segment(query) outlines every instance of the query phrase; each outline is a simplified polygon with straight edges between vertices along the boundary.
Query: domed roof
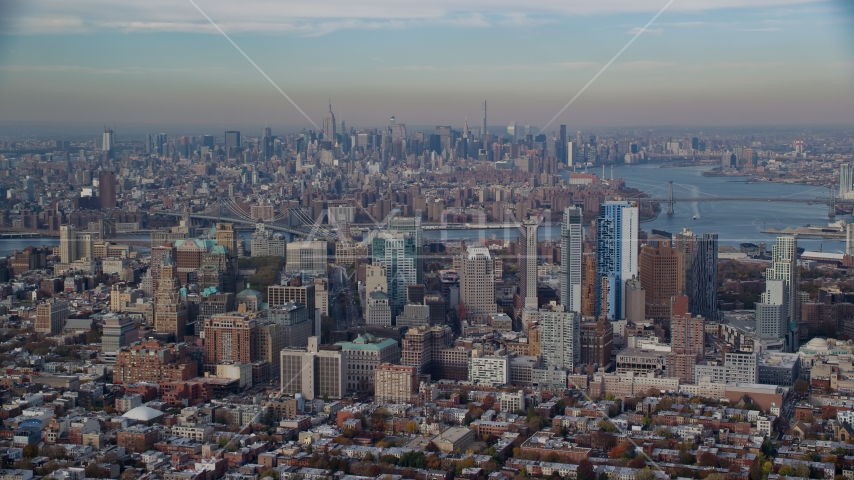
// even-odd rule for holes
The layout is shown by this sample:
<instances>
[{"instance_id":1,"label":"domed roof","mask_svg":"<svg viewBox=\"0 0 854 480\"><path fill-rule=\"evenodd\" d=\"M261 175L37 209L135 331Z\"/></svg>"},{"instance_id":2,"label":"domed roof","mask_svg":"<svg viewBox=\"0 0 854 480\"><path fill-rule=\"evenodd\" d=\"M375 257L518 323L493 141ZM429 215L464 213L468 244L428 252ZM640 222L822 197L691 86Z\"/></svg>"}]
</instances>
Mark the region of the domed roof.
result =
<instances>
[{"instance_id":1,"label":"domed roof","mask_svg":"<svg viewBox=\"0 0 854 480\"><path fill-rule=\"evenodd\" d=\"M811 350L828 350L828 342L822 338L816 337L809 341L806 345L807 348Z\"/></svg>"},{"instance_id":2,"label":"domed roof","mask_svg":"<svg viewBox=\"0 0 854 480\"><path fill-rule=\"evenodd\" d=\"M143 422L148 422L164 415L163 412L144 405L132 409L125 413L122 417Z\"/></svg>"}]
</instances>

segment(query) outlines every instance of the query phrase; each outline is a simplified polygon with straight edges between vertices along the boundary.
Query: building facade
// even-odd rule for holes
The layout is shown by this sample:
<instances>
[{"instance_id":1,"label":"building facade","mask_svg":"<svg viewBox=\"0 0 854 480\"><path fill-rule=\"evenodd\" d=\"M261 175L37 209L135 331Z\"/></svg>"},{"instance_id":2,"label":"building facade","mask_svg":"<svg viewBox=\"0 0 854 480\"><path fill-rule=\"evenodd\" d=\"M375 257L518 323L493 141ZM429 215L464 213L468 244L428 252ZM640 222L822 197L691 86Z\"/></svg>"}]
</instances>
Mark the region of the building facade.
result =
<instances>
[{"instance_id":1,"label":"building facade","mask_svg":"<svg viewBox=\"0 0 854 480\"><path fill-rule=\"evenodd\" d=\"M68 303L62 300L51 298L36 307L36 316L34 324L35 331L40 333L55 334L61 332L69 315Z\"/></svg>"},{"instance_id":2,"label":"building facade","mask_svg":"<svg viewBox=\"0 0 854 480\"><path fill-rule=\"evenodd\" d=\"M417 396L418 390L418 385L417 372L415 366L397 365L385 363L375 367L375 398L374 402L378 404L393 403L412 403L413 396Z\"/></svg>"},{"instance_id":3,"label":"building facade","mask_svg":"<svg viewBox=\"0 0 854 480\"><path fill-rule=\"evenodd\" d=\"M486 324L487 316L497 312L495 297L494 260L488 249L482 246L469 246L466 252L460 259L461 266L460 271L460 300L467 319L474 324Z\"/></svg>"},{"instance_id":4,"label":"building facade","mask_svg":"<svg viewBox=\"0 0 854 480\"><path fill-rule=\"evenodd\" d=\"M638 207L626 201L609 201L601 205L601 215L596 222L597 260L597 273L601 280L597 282L596 308L595 312L596 316L603 315L609 320L618 320L624 318L625 304L625 282L638 275Z\"/></svg>"},{"instance_id":5,"label":"building facade","mask_svg":"<svg viewBox=\"0 0 854 480\"><path fill-rule=\"evenodd\" d=\"M582 210L577 207L567 207L564 211L563 221L561 227L561 256L560 279L560 300L567 312L582 313L582 260L584 236Z\"/></svg>"}]
</instances>

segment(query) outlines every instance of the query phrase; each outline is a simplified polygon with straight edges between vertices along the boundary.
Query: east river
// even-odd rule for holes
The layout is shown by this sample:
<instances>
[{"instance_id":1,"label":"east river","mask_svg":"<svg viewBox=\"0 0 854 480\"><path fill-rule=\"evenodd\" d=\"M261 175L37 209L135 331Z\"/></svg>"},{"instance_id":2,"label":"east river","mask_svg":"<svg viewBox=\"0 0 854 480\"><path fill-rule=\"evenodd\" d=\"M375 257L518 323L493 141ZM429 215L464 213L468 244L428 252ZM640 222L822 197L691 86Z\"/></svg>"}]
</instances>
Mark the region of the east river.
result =
<instances>
[{"instance_id":1,"label":"east river","mask_svg":"<svg viewBox=\"0 0 854 480\"><path fill-rule=\"evenodd\" d=\"M776 227L782 229L788 226L827 225L827 205L776 202L692 202L675 204L675 214L670 216L663 213L653 220L640 224L643 230L657 229L675 233L686 227L695 233L717 233L721 244L736 247L743 242L772 244L776 235L760 233L767 227ZM745 183L746 177L707 177L700 174L711 166L681 167L661 167L655 164L628 166L615 166L614 175L625 179L627 186L639 189L654 197L665 198L668 192L668 180L674 181L674 197L738 196L773 197L793 196L805 198L826 197L830 194L827 189L820 187L763 182L759 183ZM512 240L518 236L518 229L427 230L423 233L426 240L458 241L464 239L471 241L482 237ZM39 237L22 239L0 239L0 256L6 256L29 245L58 244L58 237ZM799 246L809 250L841 253L844 249L844 241L836 240L799 238ZM539 233L540 240L559 240L559 225L541 227ZM837 219L851 220L850 216L838 216ZM590 173L601 173L600 169L591 169ZM610 168L605 173L610 176Z\"/></svg>"}]
</instances>

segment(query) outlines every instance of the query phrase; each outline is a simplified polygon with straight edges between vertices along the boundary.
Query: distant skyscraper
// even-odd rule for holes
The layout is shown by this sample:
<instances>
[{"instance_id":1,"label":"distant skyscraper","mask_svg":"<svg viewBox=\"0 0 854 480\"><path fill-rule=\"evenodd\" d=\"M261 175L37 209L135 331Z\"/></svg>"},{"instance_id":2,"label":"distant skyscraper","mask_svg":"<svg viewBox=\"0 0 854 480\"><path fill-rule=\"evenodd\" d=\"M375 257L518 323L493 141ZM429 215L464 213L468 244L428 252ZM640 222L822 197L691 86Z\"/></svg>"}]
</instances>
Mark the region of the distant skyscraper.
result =
<instances>
[{"instance_id":1,"label":"distant skyscraper","mask_svg":"<svg viewBox=\"0 0 854 480\"><path fill-rule=\"evenodd\" d=\"M508 139L510 142L515 144L517 139L517 122L513 121L509 125L507 129L508 137Z\"/></svg>"},{"instance_id":2,"label":"distant skyscraper","mask_svg":"<svg viewBox=\"0 0 854 480\"><path fill-rule=\"evenodd\" d=\"M206 147L211 151L214 149L215 145L215 140L213 136L214 135L204 135L202 141L202 147Z\"/></svg>"},{"instance_id":3,"label":"distant skyscraper","mask_svg":"<svg viewBox=\"0 0 854 480\"><path fill-rule=\"evenodd\" d=\"M854 197L854 163L842 163L839 167L839 197L847 199Z\"/></svg>"},{"instance_id":4,"label":"distant skyscraper","mask_svg":"<svg viewBox=\"0 0 854 480\"><path fill-rule=\"evenodd\" d=\"M560 125L559 136L560 156L558 160L563 163L568 165L567 156L567 146L566 125Z\"/></svg>"},{"instance_id":5,"label":"distant skyscraper","mask_svg":"<svg viewBox=\"0 0 854 480\"><path fill-rule=\"evenodd\" d=\"M111 129L105 129L103 134L102 147L102 152L108 156L108 158L112 158L114 149L114 131Z\"/></svg>"},{"instance_id":6,"label":"distant skyscraper","mask_svg":"<svg viewBox=\"0 0 854 480\"><path fill-rule=\"evenodd\" d=\"M626 201L608 201L601 206L601 215L597 221L597 273L601 278L597 282L596 315L604 315L611 321L624 318L625 306L625 282L638 275L638 208Z\"/></svg>"},{"instance_id":7,"label":"distant skyscraper","mask_svg":"<svg viewBox=\"0 0 854 480\"><path fill-rule=\"evenodd\" d=\"M717 320L717 281L718 249L718 235L707 233L695 238L693 245L690 279L690 285L686 285L687 292L691 298L691 314L700 315L711 320Z\"/></svg>"},{"instance_id":8,"label":"distant skyscraper","mask_svg":"<svg viewBox=\"0 0 854 480\"><path fill-rule=\"evenodd\" d=\"M332 111L331 106L331 102L330 100L328 113L323 117L323 134L324 140L330 141L334 144L336 136L336 130L337 126L335 122L335 117Z\"/></svg>"},{"instance_id":9,"label":"distant skyscraper","mask_svg":"<svg viewBox=\"0 0 854 480\"><path fill-rule=\"evenodd\" d=\"M423 238L422 219L419 212L416 217L394 217L389 219L387 226L387 230L392 233L411 233L413 236L412 241L415 249L414 254L416 273L416 284L424 284L423 271Z\"/></svg>"},{"instance_id":10,"label":"distant skyscraper","mask_svg":"<svg viewBox=\"0 0 854 480\"><path fill-rule=\"evenodd\" d=\"M273 156L273 139L270 127L265 127L262 132L262 135L260 145L260 152L264 159L268 159Z\"/></svg>"},{"instance_id":11,"label":"distant skyscraper","mask_svg":"<svg viewBox=\"0 0 854 480\"><path fill-rule=\"evenodd\" d=\"M60 226L60 261L67 264L77 260L77 254L76 231L74 225L69 224Z\"/></svg>"},{"instance_id":12,"label":"distant skyscraper","mask_svg":"<svg viewBox=\"0 0 854 480\"><path fill-rule=\"evenodd\" d=\"M576 207L567 207L564 212L563 222L561 228L561 256L560 279L560 300L566 311L581 314L582 290L582 265L583 243L584 238L581 209Z\"/></svg>"},{"instance_id":13,"label":"distant skyscraper","mask_svg":"<svg viewBox=\"0 0 854 480\"><path fill-rule=\"evenodd\" d=\"M482 114L482 118L480 135L482 139L486 137L487 131L487 103L485 99L483 103ZM486 146L483 147L486 148Z\"/></svg>"},{"instance_id":14,"label":"distant skyscraper","mask_svg":"<svg viewBox=\"0 0 854 480\"><path fill-rule=\"evenodd\" d=\"M168 141L166 133L160 133L156 135L155 147L158 155L168 155Z\"/></svg>"},{"instance_id":15,"label":"distant skyscraper","mask_svg":"<svg viewBox=\"0 0 854 480\"><path fill-rule=\"evenodd\" d=\"M770 280L781 280L785 282L788 292L788 304L787 315L788 331L786 337L787 349L791 352L798 350L798 325L800 314L798 289L799 283L799 274L797 264L797 239L793 236L782 236L777 238L772 250L772 266L766 270L766 282Z\"/></svg>"},{"instance_id":16,"label":"distant skyscraper","mask_svg":"<svg viewBox=\"0 0 854 480\"><path fill-rule=\"evenodd\" d=\"M153 151L153 141L152 137L149 133L145 138L146 144L146 153L150 155Z\"/></svg>"},{"instance_id":17,"label":"distant skyscraper","mask_svg":"<svg viewBox=\"0 0 854 480\"><path fill-rule=\"evenodd\" d=\"M103 209L112 209L116 207L117 198L116 187L115 172L110 171L99 174L99 195L100 207Z\"/></svg>"},{"instance_id":18,"label":"distant skyscraper","mask_svg":"<svg viewBox=\"0 0 854 480\"><path fill-rule=\"evenodd\" d=\"M522 308L538 308L537 289L538 280L537 263L537 257L538 223L536 219L531 219L523 221L520 229L520 233L518 251L518 271L519 293L522 303Z\"/></svg>"},{"instance_id":19,"label":"distant skyscraper","mask_svg":"<svg viewBox=\"0 0 854 480\"><path fill-rule=\"evenodd\" d=\"M226 154L227 158L235 158L235 157L242 145L240 131L225 131L225 146Z\"/></svg>"}]
</instances>

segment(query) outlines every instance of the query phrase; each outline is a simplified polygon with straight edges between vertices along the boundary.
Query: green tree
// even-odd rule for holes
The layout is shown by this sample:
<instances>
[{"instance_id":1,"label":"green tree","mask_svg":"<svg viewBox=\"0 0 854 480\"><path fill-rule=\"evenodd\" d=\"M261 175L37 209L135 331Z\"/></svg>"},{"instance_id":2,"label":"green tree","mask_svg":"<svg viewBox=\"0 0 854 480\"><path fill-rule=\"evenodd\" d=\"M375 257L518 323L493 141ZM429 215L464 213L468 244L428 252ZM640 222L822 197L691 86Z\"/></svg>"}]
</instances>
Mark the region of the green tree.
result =
<instances>
[{"instance_id":1,"label":"green tree","mask_svg":"<svg viewBox=\"0 0 854 480\"><path fill-rule=\"evenodd\" d=\"M262 473L260 478L271 477L269 478L278 479L279 477L279 472L273 468L269 468L263 472Z\"/></svg>"},{"instance_id":2,"label":"green tree","mask_svg":"<svg viewBox=\"0 0 854 480\"><path fill-rule=\"evenodd\" d=\"M385 454L387 455L382 455L379 459L379 463L385 463L391 465L397 465L399 461L399 460L396 456Z\"/></svg>"},{"instance_id":3,"label":"green tree","mask_svg":"<svg viewBox=\"0 0 854 480\"><path fill-rule=\"evenodd\" d=\"M781 476L792 476L794 473L794 468L789 465L784 465L778 470L778 474Z\"/></svg>"},{"instance_id":4,"label":"green tree","mask_svg":"<svg viewBox=\"0 0 854 480\"><path fill-rule=\"evenodd\" d=\"M22 453L24 458L34 458L38 456L39 450L38 445L33 444L29 444L24 447Z\"/></svg>"},{"instance_id":5,"label":"green tree","mask_svg":"<svg viewBox=\"0 0 854 480\"><path fill-rule=\"evenodd\" d=\"M648 468L646 468L641 470L636 473L636 480L655 480L656 476L654 472Z\"/></svg>"},{"instance_id":6,"label":"green tree","mask_svg":"<svg viewBox=\"0 0 854 480\"><path fill-rule=\"evenodd\" d=\"M809 385L807 381L803 379L798 379L794 384L793 388L795 392L799 394L803 394L807 392L809 388Z\"/></svg>"},{"instance_id":7,"label":"green tree","mask_svg":"<svg viewBox=\"0 0 854 480\"><path fill-rule=\"evenodd\" d=\"M400 459L397 464L399 467L408 468L416 468L420 469L424 467L426 458L423 452L419 451L410 451L401 455Z\"/></svg>"},{"instance_id":8,"label":"green tree","mask_svg":"<svg viewBox=\"0 0 854 480\"><path fill-rule=\"evenodd\" d=\"M601 430L605 432L611 433L615 433L619 431L615 425L611 422L607 420L601 420L597 423L597 427Z\"/></svg>"}]
</instances>

